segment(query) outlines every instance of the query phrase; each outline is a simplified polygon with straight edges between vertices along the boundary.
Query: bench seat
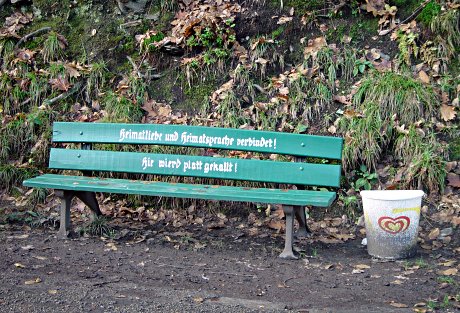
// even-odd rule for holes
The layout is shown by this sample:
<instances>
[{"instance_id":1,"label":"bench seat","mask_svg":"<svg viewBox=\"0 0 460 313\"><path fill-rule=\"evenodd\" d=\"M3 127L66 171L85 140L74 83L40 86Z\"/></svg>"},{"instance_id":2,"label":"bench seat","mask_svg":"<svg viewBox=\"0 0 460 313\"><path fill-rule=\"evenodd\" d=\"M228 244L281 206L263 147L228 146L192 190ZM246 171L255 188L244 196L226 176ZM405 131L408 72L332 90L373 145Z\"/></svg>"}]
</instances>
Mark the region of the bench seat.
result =
<instances>
[{"instance_id":1,"label":"bench seat","mask_svg":"<svg viewBox=\"0 0 460 313\"><path fill-rule=\"evenodd\" d=\"M154 181L145 181L121 179L109 179L80 176L74 176L50 174L46 174L24 181L24 185L29 187L96 192L118 193L123 194L136 194L150 196L159 196L185 198L247 202L305 206L309 205L323 207L329 207L335 199L337 193L326 191L315 191L286 189L254 188L229 186L173 183Z\"/></svg>"}]
</instances>

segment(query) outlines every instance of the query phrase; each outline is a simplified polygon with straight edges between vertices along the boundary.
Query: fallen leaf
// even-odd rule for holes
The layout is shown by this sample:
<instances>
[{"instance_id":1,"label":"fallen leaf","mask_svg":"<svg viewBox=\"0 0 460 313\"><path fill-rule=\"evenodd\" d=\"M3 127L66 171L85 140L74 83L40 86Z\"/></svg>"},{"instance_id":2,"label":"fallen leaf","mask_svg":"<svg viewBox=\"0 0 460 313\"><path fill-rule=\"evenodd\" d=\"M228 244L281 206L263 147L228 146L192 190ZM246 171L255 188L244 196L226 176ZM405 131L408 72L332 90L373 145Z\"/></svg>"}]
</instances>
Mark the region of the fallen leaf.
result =
<instances>
[{"instance_id":1,"label":"fallen leaf","mask_svg":"<svg viewBox=\"0 0 460 313\"><path fill-rule=\"evenodd\" d=\"M455 265L457 261L455 260L451 260L447 261L439 264L446 267L450 267Z\"/></svg>"},{"instance_id":2,"label":"fallen leaf","mask_svg":"<svg viewBox=\"0 0 460 313\"><path fill-rule=\"evenodd\" d=\"M9 236L6 238L11 239L25 239L29 237L29 235L28 234L25 234L21 235Z\"/></svg>"},{"instance_id":3,"label":"fallen leaf","mask_svg":"<svg viewBox=\"0 0 460 313\"><path fill-rule=\"evenodd\" d=\"M266 59L259 57L256 61L255 59L255 63L258 63L263 65L268 63L269 61Z\"/></svg>"},{"instance_id":4,"label":"fallen leaf","mask_svg":"<svg viewBox=\"0 0 460 313\"><path fill-rule=\"evenodd\" d=\"M355 235L353 234L333 234L334 237L343 241L346 241L350 239L354 239L355 237Z\"/></svg>"},{"instance_id":5,"label":"fallen leaf","mask_svg":"<svg viewBox=\"0 0 460 313\"><path fill-rule=\"evenodd\" d=\"M431 245L427 244L421 244L420 247L425 250L431 250L433 247Z\"/></svg>"},{"instance_id":6,"label":"fallen leaf","mask_svg":"<svg viewBox=\"0 0 460 313\"><path fill-rule=\"evenodd\" d=\"M42 281L38 276L36 279L32 280L25 281L25 285L31 285L39 283Z\"/></svg>"},{"instance_id":7,"label":"fallen leaf","mask_svg":"<svg viewBox=\"0 0 460 313\"><path fill-rule=\"evenodd\" d=\"M372 268L368 265L364 264L359 264L355 265L355 268L360 269L367 269Z\"/></svg>"},{"instance_id":8,"label":"fallen leaf","mask_svg":"<svg viewBox=\"0 0 460 313\"><path fill-rule=\"evenodd\" d=\"M456 217L453 217L451 221L452 224L456 226L459 226L460 224L460 216Z\"/></svg>"},{"instance_id":9,"label":"fallen leaf","mask_svg":"<svg viewBox=\"0 0 460 313\"><path fill-rule=\"evenodd\" d=\"M287 87L282 87L284 88L280 88L279 91L280 94L285 96L289 94L289 88Z\"/></svg>"},{"instance_id":10,"label":"fallen leaf","mask_svg":"<svg viewBox=\"0 0 460 313\"><path fill-rule=\"evenodd\" d=\"M350 118L358 117L362 117L362 114L353 110L354 109L348 109L350 110L345 110L343 114L345 117Z\"/></svg>"},{"instance_id":11,"label":"fallen leaf","mask_svg":"<svg viewBox=\"0 0 460 313\"><path fill-rule=\"evenodd\" d=\"M204 301L205 300L201 297L197 297L193 298L193 301L196 303L203 303Z\"/></svg>"},{"instance_id":12,"label":"fallen leaf","mask_svg":"<svg viewBox=\"0 0 460 313\"><path fill-rule=\"evenodd\" d=\"M451 268L443 271L439 271L439 274L442 275L449 276L453 276L457 274L458 270L459 269L453 268Z\"/></svg>"},{"instance_id":13,"label":"fallen leaf","mask_svg":"<svg viewBox=\"0 0 460 313\"><path fill-rule=\"evenodd\" d=\"M455 107L443 104L441 107L440 112L441 110L441 116L444 121L449 121L455 118L456 114L457 114L455 111Z\"/></svg>"},{"instance_id":14,"label":"fallen leaf","mask_svg":"<svg viewBox=\"0 0 460 313\"><path fill-rule=\"evenodd\" d=\"M304 55L306 59L310 56L311 56L315 57L318 52L324 47L328 45L327 44L325 37L316 37L318 38L308 40L308 44L306 48L304 50Z\"/></svg>"},{"instance_id":15,"label":"fallen leaf","mask_svg":"<svg viewBox=\"0 0 460 313\"><path fill-rule=\"evenodd\" d=\"M449 186L460 188L460 175L453 173L448 173L447 175L448 185L451 185Z\"/></svg>"},{"instance_id":16,"label":"fallen leaf","mask_svg":"<svg viewBox=\"0 0 460 313\"><path fill-rule=\"evenodd\" d=\"M292 21L293 17L289 17L283 16L282 18L281 16L277 22L278 25L282 25Z\"/></svg>"},{"instance_id":17,"label":"fallen leaf","mask_svg":"<svg viewBox=\"0 0 460 313\"><path fill-rule=\"evenodd\" d=\"M66 78L60 75L58 78L50 79L49 82L51 85L53 89L57 89L61 91L68 91L69 87L70 89L70 84Z\"/></svg>"},{"instance_id":18,"label":"fallen leaf","mask_svg":"<svg viewBox=\"0 0 460 313\"><path fill-rule=\"evenodd\" d=\"M437 228L433 229L429 234L428 237L430 240L434 240L434 239L438 238L438 237L440 233L440 232L439 228Z\"/></svg>"},{"instance_id":19,"label":"fallen leaf","mask_svg":"<svg viewBox=\"0 0 460 313\"><path fill-rule=\"evenodd\" d=\"M66 72L69 76L71 78L77 78L81 76L81 75L77 68L75 63L65 63L64 66L66 70Z\"/></svg>"},{"instance_id":20,"label":"fallen leaf","mask_svg":"<svg viewBox=\"0 0 460 313\"><path fill-rule=\"evenodd\" d=\"M402 303L398 303L393 301L389 304L392 306L398 308L408 308L408 305Z\"/></svg>"},{"instance_id":21,"label":"fallen leaf","mask_svg":"<svg viewBox=\"0 0 460 313\"><path fill-rule=\"evenodd\" d=\"M284 230L285 225L284 221L280 220L272 220L266 225L270 228L278 231L279 232L283 230Z\"/></svg>"},{"instance_id":22,"label":"fallen leaf","mask_svg":"<svg viewBox=\"0 0 460 313\"><path fill-rule=\"evenodd\" d=\"M326 24L323 24L319 25L319 28L322 33L324 33L328 30L328 26Z\"/></svg>"},{"instance_id":23,"label":"fallen leaf","mask_svg":"<svg viewBox=\"0 0 460 313\"><path fill-rule=\"evenodd\" d=\"M108 251L112 250L113 251L117 251L118 249L114 242L110 242L105 246L109 248L104 250L104 251Z\"/></svg>"},{"instance_id":24,"label":"fallen leaf","mask_svg":"<svg viewBox=\"0 0 460 313\"><path fill-rule=\"evenodd\" d=\"M421 70L419 73L419 78L423 83L428 84L430 83L430 79L429 77L425 71Z\"/></svg>"},{"instance_id":25,"label":"fallen leaf","mask_svg":"<svg viewBox=\"0 0 460 313\"><path fill-rule=\"evenodd\" d=\"M346 105L350 105L352 104L350 100L350 97L348 96L343 95L339 96L340 95L334 95L333 98L333 100Z\"/></svg>"},{"instance_id":26,"label":"fallen leaf","mask_svg":"<svg viewBox=\"0 0 460 313\"><path fill-rule=\"evenodd\" d=\"M17 57L22 61L27 61L31 60L36 52L26 49L22 49L24 50L19 50L16 54Z\"/></svg>"},{"instance_id":27,"label":"fallen leaf","mask_svg":"<svg viewBox=\"0 0 460 313\"><path fill-rule=\"evenodd\" d=\"M352 37L345 35L342 37L342 41L347 44L351 42L352 38Z\"/></svg>"},{"instance_id":28,"label":"fallen leaf","mask_svg":"<svg viewBox=\"0 0 460 313\"><path fill-rule=\"evenodd\" d=\"M335 134L337 131L336 127L333 125L331 125L328 129L329 132L333 134Z\"/></svg>"}]
</instances>

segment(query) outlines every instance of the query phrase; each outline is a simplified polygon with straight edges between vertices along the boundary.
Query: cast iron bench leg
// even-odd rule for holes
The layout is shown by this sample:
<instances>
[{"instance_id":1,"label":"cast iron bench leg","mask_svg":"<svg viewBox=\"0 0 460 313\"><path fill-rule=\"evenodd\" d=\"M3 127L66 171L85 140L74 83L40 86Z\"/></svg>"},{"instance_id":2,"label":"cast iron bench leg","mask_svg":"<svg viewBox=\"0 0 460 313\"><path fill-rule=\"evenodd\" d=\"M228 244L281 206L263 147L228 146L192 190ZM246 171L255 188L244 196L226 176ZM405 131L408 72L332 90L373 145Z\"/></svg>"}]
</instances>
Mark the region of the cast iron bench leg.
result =
<instances>
[{"instance_id":1,"label":"cast iron bench leg","mask_svg":"<svg viewBox=\"0 0 460 313\"><path fill-rule=\"evenodd\" d=\"M303 206L294 206L294 210L296 219L299 225L298 229L295 233L295 237L299 238L300 237L307 237L311 235L311 232L308 227L306 223L306 219L305 210Z\"/></svg>"},{"instance_id":2,"label":"cast iron bench leg","mask_svg":"<svg viewBox=\"0 0 460 313\"><path fill-rule=\"evenodd\" d=\"M67 239L70 231L70 209L71 201L73 197L73 192L66 191L62 190L55 190L55 194L61 199L60 220L60 227L57 235L59 239Z\"/></svg>"},{"instance_id":3,"label":"cast iron bench leg","mask_svg":"<svg viewBox=\"0 0 460 313\"><path fill-rule=\"evenodd\" d=\"M61 199L60 222L60 228L58 232L58 238L63 239L67 239L69 234L71 230L70 211L71 201L74 196L80 199L86 205L92 210L91 221L94 221L95 216L102 215L94 192L78 191L55 190L55 194Z\"/></svg>"},{"instance_id":4,"label":"cast iron bench leg","mask_svg":"<svg viewBox=\"0 0 460 313\"><path fill-rule=\"evenodd\" d=\"M279 257L281 258L288 259L298 259L298 258L295 254L294 256L293 245L293 237L294 215L294 208L293 206L289 206L283 205L283 210L285 214L286 220L285 246L283 252L281 253Z\"/></svg>"}]
</instances>

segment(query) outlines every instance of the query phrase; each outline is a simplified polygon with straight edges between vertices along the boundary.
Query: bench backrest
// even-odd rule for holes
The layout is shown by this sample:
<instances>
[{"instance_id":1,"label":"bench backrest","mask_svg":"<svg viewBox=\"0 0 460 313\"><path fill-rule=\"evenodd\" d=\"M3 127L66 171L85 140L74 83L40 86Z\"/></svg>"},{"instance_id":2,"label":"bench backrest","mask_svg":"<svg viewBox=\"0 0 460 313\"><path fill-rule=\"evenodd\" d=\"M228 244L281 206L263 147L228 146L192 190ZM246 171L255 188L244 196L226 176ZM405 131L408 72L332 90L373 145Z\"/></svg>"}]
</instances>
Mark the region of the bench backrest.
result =
<instances>
[{"instance_id":1,"label":"bench backrest","mask_svg":"<svg viewBox=\"0 0 460 313\"><path fill-rule=\"evenodd\" d=\"M77 149L64 149L52 148L50 155L50 167L60 169L89 170L182 176L214 178L306 185L339 187L341 166L336 164L324 164L297 162L278 162L280 161L181 155ZM56 122L53 126L53 143L63 143L153 145L161 145L221 149L258 152L316 158L341 160L343 139L335 137L295 134L276 132L194 126L153 124L73 123Z\"/></svg>"}]
</instances>

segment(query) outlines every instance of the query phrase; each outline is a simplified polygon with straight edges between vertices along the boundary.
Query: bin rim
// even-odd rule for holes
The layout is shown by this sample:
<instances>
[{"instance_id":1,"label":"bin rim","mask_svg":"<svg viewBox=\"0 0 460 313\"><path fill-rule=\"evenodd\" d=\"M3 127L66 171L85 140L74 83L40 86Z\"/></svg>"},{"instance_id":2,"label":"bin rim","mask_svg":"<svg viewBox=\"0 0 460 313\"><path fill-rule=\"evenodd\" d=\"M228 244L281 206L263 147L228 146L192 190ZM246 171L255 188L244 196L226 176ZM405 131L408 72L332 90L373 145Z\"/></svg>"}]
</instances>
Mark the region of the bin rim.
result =
<instances>
[{"instance_id":1,"label":"bin rim","mask_svg":"<svg viewBox=\"0 0 460 313\"><path fill-rule=\"evenodd\" d=\"M376 200L393 201L409 200L412 199L421 198L425 195L424 191L420 190L365 190L360 192L360 194L363 198Z\"/></svg>"}]
</instances>

